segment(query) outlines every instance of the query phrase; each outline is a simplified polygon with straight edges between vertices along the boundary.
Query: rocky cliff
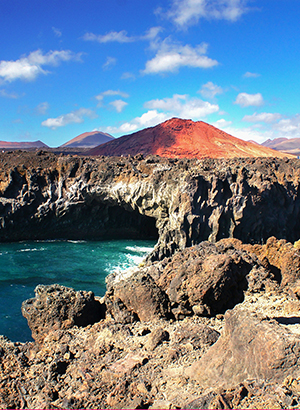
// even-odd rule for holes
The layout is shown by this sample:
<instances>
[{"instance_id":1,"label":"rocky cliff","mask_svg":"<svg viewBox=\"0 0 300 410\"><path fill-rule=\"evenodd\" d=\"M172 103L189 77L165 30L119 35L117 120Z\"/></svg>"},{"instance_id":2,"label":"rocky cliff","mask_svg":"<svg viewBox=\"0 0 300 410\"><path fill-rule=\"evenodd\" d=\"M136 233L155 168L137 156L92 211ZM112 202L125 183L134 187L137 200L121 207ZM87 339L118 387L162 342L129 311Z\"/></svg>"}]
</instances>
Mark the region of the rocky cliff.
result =
<instances>
[{"instance_id":1,"label":"rocky cliff","mask_svg":"<svg viewBox=\"0 0 300 410\"><path fill-rule=\"evenodd\" d=\"M208 160L170 159L151 156L144 159L141 155L133 157L81 157L59 156L42 151L35 153L16 151L9 153L0 153L0 241L14 241L28 239L68 238L72 239L131 238L155 238L159 241L148 260L157 260L171 255L177 250L208 240L212 242L228 237L235 237L246 243L263 243L270 236L287 239L293 242L300 237L300 206L299 187L300 161L288 159L250 159Z\"/></svg>"},{"instance_id":2,"label":"rocky cliff","mask_svg":"<svg viewBox=\"0 0 300 410\"><path fill-rule=\"evenodd\" d=\"M41 151L35 154L17 151L1 154L0 193L1 241L44 238L156 237L157 245L145 264L121 276L113 272L107 277L107 291L103 298L96 297L92 292L76 291L59 285L37 286L34 297L22 303L22 311L32 332L35 342L13 343L0 335L0 408L148 408L152 409L181 408L201 409L240 408L300 408L300 241L293 243L285 241L299 239L299 161L287 159L195 160L132 157L94 158L57 156Z\"/></svg>"}]
</instances>

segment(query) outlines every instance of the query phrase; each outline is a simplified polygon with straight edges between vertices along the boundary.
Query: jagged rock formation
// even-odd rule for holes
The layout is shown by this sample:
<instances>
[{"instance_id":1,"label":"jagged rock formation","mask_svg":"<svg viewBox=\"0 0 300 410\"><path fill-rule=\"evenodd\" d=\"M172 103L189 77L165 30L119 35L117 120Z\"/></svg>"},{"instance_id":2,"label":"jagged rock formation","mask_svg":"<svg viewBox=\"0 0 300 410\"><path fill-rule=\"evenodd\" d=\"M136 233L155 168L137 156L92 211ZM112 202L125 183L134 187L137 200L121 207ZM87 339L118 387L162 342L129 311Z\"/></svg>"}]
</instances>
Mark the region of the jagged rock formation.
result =
<instances>
[{"instance_id":1,"label":"jagged rock formation","mask_svg":"<svg viewBox=\"0 0 300 410\"><path fill-rule=\"evenodd\" d=\"M152 157L99 157L95 158L60 156L44 152L32 153L14 151L10 153L0 153L0 241L14 241L28 239L66 238L70 239L131 238L157 238L158 242L149 259L153 261L172 255L176 250L185 248L206 240L213 242L228 237L235 237L246 243L261 243L271 236L288 239L293 242L300 238L300 207L299 186L300 164L299 160L283 159L195 160Z\"/></svg>"},{"instance_id":2,"label":"jagged rock formation","mask_svg":"<svg viewBox=\"0 0 300 410\"><path fill-rule=\"evenodd\" d=\"M271 237L265 245L244 245L239 240L223 239L215 244L205 243L180 251L172 258L143 267L127 276L127 288L119 292L125 280L114 275L108 279L109 288L105 297L99 303L87 292L77 292L59 285L39 286L36 290L36 297L24 303L24 310L29 324L38 342L14 343L0 336L0 408L145 408L156 409L175 408L208 409L233 408L300 408L300 318L299 313L300 303L296 285L300 274L295 272L300 260L300 253L296 246ZM197 309L193 312L181 310L181 320L177 321L172 317L162 316L162 311L168 312L176 307L173 298L174 290L183 303L191 293L192 284L196 282L200 274L211 304L229 303L228 295L238 303L231 311L211 317L202 316L209 313ZM85 309L89 304L96 303L107 308L105 319L91 320L96 309ZM228 273L224 257L237 267L241 265L242 289L235 283L237 276L234 266L232 278ZM135 301L142 289L149 290L149 282L156 289L148 299L142 299L139 307ZM216 270L203 269L204 259L215 259L219 280L216 285ZM285 271L285 252L289 249L290 267ZM165 283L173 283L173 290L164 292ZM182 269L183 263L190 279L185 282ZM161 309L155 308L161 298ZM78 316L85 319L78 324ZM37 316L35 306L42 314ZM143 316L148 308L151 314ZM44 314L49 309L50 315Z\"/></svg>"},{"instance_id":3,"label":"jagged rock formation","mask_svg":"<svg viewBox=\"0 0 300 410\"><path fill-rule=\"evenodd\" d=\"M186 120L178 118L173 118L156 126L144 129L135 133L118 138L93 149L87 154L94 155L106 155L110 156L131 155L143 154L144 155L158 155L162 157L175 158L234 158L257 157L276 157L293 156L281 153L255 143L248 142L232 136L221 130L211 125L201 121Z\"/></svg>"}]
</instances>

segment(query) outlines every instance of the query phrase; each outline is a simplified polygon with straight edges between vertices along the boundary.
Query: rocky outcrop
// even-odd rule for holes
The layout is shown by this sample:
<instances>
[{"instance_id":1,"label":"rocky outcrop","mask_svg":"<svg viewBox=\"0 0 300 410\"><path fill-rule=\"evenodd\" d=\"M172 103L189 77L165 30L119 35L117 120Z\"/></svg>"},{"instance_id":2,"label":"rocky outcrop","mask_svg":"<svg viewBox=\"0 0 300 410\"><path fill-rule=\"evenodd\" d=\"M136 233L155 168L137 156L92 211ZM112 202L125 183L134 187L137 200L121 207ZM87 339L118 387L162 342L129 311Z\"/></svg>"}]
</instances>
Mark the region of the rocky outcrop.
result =
<instances>
[{"instance_id":1,"label":"rocky outcrop","mask_svg":"<svg viewBox=\"0 0 300 410\"><path fill-rule=\"evenodd\" d=\"M76 239L127 238L156 238L158 242L149 260L160 260L171 255L177 250L192 246L205 240L214 242L227 237L235 237L246 243L263 243L271 236L295 242L300 237L300 211L299 186L300 164L298 160L282 159L194 160L151 157L99 157L95 158L58 156L41 151L36 154L16 151L11 153L0 153L0 241L61 238Z\"/></svg>"},{"instance_id":2,"label":"rocky outcrop","mask_svg":"<svg viewBox=\"0 0 300 410\"><path fill-rule=\"evenodd\" d=\"M200 382L201 386L215 388L223 387L228 388L249 379L265 380L274 383L282 382L288 376L300 377L300 335L288 329L283 330L281 326L285 324L298 325L300 321L298 317L291 318L277 317L269 319L264 315L259 315L242 306L237 306L232 311L228 311L225 315L225 322L223 334L215 345L197 362L187 371Z\"/></svg>"},{"instance_id":3,"label":"rocky outcrop","mask_svg":"<svg viewBox=\"0 0 300 410\"><path fill-rule=\"evenodd\" d=\"M37 341L28 343L13 343L0 336L0 408L148 408L152 409L179 408L300 408L300 331L299 298L293 289L299 278L293 272L286 284L283 280L285 253L279 250L289 249L295 263L299 251L289 243L270 238L266 245L246 245L235 239L224 239L214 244L208 242L180 251L174 256L127 273L126 277L108 276L108 290L101 302L89 292L78 292L59 285L37 286L36 297L23 303L23 311ZM192 308L204 302L211 312ZM276 261L277 266L273 265L275 254L271 250L277 248L280 255ZM225 314L217 313L226 310Z\"/></svg>"},{"instance_id":4,"label":"rocky outcrop","mask_svg":"<svg viewBox=\"0 0 300 410\"><path fill-rule=\"evenodd\" d=\"M99 321L105 317L105 307L99 301L95 300L93 292L81 291L75 292L73 289L58 285L38 285L35 290L35 298L26 300L22 305L22 314L27 320L32 333L32 337L40 344L46 335L51 331L59 329L67 329L76 326L84 327Z\"/></svg>"}]
</instances>

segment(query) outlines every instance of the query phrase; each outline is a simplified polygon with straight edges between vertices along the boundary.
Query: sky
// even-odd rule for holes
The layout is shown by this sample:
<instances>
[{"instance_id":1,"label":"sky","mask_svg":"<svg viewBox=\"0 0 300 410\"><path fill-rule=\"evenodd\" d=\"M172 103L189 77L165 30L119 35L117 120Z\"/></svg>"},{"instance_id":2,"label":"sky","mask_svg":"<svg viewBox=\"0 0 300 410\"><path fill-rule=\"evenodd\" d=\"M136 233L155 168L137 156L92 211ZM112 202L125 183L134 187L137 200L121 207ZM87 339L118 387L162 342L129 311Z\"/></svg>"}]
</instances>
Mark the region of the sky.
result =
<instances>
[{"instance_id":1,"label":"sky","mask_svg":"<svg viewBox=\"0 0 300 410\"><path fill-rule=\"evenodd\" d=\"M52 147L57 147L84 132L99 130L117 137L156 125L172 117L204 121L221 129L236 137L261 143L268 139L300 137L300 32L299 28L300 0L57 0L0 0L0 141L41 141Z\"/></svg>"}]
</instances>

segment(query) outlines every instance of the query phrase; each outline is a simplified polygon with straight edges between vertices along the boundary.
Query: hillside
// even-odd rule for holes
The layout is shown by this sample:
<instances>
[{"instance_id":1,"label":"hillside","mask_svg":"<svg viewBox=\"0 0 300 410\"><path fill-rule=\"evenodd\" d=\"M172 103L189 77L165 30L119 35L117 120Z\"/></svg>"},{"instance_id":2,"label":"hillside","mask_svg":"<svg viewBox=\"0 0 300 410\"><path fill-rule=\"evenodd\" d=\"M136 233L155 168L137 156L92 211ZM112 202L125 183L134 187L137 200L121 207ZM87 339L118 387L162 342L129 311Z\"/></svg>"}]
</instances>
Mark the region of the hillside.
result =
<instances>
[{"instance_id":1,"label":"hillside","mask_svg":"<svg viewBox=\"0 0 300 410\"><path fill-rule=\"evenodd\" d=\"M97 147L88 152L89 155L104 155L108 156L135 155L140 153L146 155L157 155L172 158L176 157L195 158L223 158L246 157L283 157L287 155L268 148L236 138L213 126L201 121L195 122L191 120L185 120L177 118L173 118L156 126L139 131L132 134L121 137Z\"/></svg>"},{"instance_id":2,"label":"hillside","mask_svg":"<svg viewBox=\"0 0 300 410\"><path fill-rule=\"evenodd\" d=\"M272 149L291 154L296 155L300 155L300 138L290 138L292 139L284 138L276 138L272 140L269 139L265 141L262 145L262 146L272 148Z\"/></svg>"},{"instance_id":3,"label":"hillside","mask_svg":"<svg viewBox=\"0 0 300 410\"><path fill-rule=\"evenodd\" d=\"M0 141L0 149L19 149L38 148L48 148L48 146L41 141L39 139L38 141L22 142L16 142L4 141Z\"/></svg>"},{"instance_id":4,"label":"hillside","mask_svg":"<svg viewBox=\"0 0 300 410\"><path fill-rule=\"evenodd\" d=\"M97 131L92 131L94 132L86 132L82 134L81 134L60 146L60 148L66 148L64 147L70 148L75 147L73 148L86 147L92 148L109 141L114 140L114 138L109 134Z\"/></svg>"}]
</instances>

